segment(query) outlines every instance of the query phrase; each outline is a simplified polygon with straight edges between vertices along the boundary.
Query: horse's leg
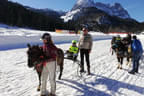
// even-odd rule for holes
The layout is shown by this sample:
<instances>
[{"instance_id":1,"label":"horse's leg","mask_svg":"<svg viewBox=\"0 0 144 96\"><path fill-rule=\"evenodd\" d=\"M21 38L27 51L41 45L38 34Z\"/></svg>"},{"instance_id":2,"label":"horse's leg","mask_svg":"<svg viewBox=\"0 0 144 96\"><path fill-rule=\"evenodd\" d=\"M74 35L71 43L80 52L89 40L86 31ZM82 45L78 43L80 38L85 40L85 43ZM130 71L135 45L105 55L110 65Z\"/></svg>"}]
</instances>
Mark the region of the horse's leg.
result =
<instances>
[{"instance_id":1,"label":"horse's leg","mask_svg":"<svg viewBox=\"0 0 144 96\"><path fill-rule=\"evenodd\" d=\"M131 67L132 63L132 57L128 58L130 59L129 63L129 67Z\"/></svg>"},{"instance_id":2,"label":"horse's leg","mask_svg":"<svg viewBox=\"0 0 144 96\"><path fill-rule=\"evenodd\" d=\"M60 73L58 79L60 80L62 75L63 69L63 64L61 64L60 66L59 64L60 69Z\"/></svg>"},{"instance_id":3,"label":"horse's leg","mask_svg":"<svg viewBox=\"0 0 144 96\"><path fill-rule=\"evenodd\" d=\"M123 57L121 57L120 60L120 67L118 68L122 69L123 59Z\"/></svg>"},{"instance_id":4,"label":"horse's leg","mask_svg":"<svg viewBox=\"0 0 144 96\"><path fill-rule=\"evenodd\" d=\"M127 57L127 61L126 65L130 64L129 63L129 57Z\"/></svg>"},{"instance_id":5,"label":"horse's leg","mask_svg":"<svg viewBox=\"0 0 144 96\"><path fill-rule=\"evenodd\" d=\"M112 56L113 54L113 48L112 50Z\"/></svg>"},{"instance_id":6,"label":"horse's leg","mask_svg":"<svg viewBox=\"0 0 144 96\"><path fill-rule=\"evenodd\" d=\"M117 69L118 68L119 70L120 66L120 57L117 57L118 63Z\"/></svg>"},{"instance_id":7,"label":"horse's leg","mask_svg":"<svg viewBox=\"0 0 144 96\"><path fill-rule=\"evenodd\" d=\"M39 79L39 84L37 88L37 91L40 91L41 83L41 72L39 72L37 71Z\"/></svg>"}]
</instances>

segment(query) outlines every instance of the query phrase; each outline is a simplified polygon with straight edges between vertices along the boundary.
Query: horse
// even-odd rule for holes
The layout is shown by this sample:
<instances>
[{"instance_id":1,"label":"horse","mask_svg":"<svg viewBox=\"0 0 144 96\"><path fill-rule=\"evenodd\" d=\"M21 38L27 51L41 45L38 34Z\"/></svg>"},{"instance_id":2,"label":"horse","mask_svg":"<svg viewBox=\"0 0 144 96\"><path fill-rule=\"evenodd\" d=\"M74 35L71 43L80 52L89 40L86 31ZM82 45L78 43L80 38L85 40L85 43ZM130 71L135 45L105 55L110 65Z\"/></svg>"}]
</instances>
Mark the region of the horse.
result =
<instances>
[{"instance_id":1,"label":"horse","mask_svg":"<svg viewBox=\"0 0 144 96\"><path fill-rule=\"evenodd\" d=\"M39 45L35 45L31 46L30 44L27 44L28 49L27 53L28 57L28 64L27 64L29 68L35 67L34 68L36 71L38 75L39 80L39 84L37 90L38 91L40 91L41 81L41 75L43 67L43 64L46 59L46 55L44 54L43 49L38 46ZM56 61L58 66L59 66L60 70L60 75L59 73L58 79L60 80L62 75L64 63L64 53L62 49L58 48L57 53L57 57Z\"/></svg>"},{"instance_id":2,"label":"horse","mask_svg":"<svg viewBox=\"0 0 144 96\"><path fill-rule=\"evenodd\" d=\"M129 41L129 39L125 38L121 39L123 40L118 40L117 42L116 37L113 37L111 41L112 54L113 56L113 52L115 52L117 57L118 63L118 67L116 68L121 69L122 69L123 60L126 56L127 60L126 66L127 65L129 64L130 67L130 60L132 57L131 45Z\"/></svg>"},{"instance_id":3,"label":"horse","mask_svg":"<svg viewBox=\"0 0 144 96\"><path fill-rule=\"evenodd\" d=\"M115 49L116 51L116 53L117 59L119 63L118 62L118 67L116 68L121 69L122 69L123 60L126 56L127 60L126 66L127 65L130 64L130 60L132 57L132 52L129 45L126 44L125 41L120 41L117 45L119 46ZM131 65L129 65L129 66L130 66Z\"/></svg>"}]
</instances>

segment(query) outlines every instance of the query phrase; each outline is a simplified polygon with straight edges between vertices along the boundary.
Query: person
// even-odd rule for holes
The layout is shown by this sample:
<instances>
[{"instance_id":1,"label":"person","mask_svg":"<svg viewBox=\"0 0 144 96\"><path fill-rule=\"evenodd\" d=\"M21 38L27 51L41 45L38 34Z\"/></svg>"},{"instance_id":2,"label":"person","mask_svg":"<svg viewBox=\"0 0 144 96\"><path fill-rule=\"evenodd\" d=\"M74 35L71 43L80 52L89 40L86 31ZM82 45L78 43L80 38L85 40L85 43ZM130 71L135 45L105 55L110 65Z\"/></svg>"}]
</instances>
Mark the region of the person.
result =
<instances>
[{"instance_id":1,"label":"person","mask_svg":"<svg viewBox=\"0 0 144 96\"><path fill-rule=\"evenodd\" d=\"M116 44L120 42L121 42L121 38L119 34L118 36L117 34L115 42Z\"/></svg>"},{"instance_id":2,"label":"person","mask_svg":"<svg viewBox=\"0 0 144 96\"><path fill-rule=\"evenodd\" d=\"M128 65L129 64L132 53L131 46L132 43L131 34L127 34L127 36L125 38L125 44L124 42L125 47L125 51L127 58L127 64L125 65Z\"/></svg>"},{"instance_id":3,"label":"person","mask_svg":"<svg viewBox=\"0 0 144 96\"><path fill-rule=\"evenodd\" d=\"M76 46L77 42L76 40L72 40L72 44L69 49L66 53L67 53L69 59L73 59L75 61L76 60L78 55L78 50L79 52L77 45Z\"/></svg>"},{"instance_id":4,"label":"person","mask_svg":"<svg viewBox=\"0 0 144 96\"><path fill-rule=\"evenodd\" d=\"M111 42L112 54L112 56L114 52L116 52L117 45L116 44L116 38L117 37L113 36Z\"/></svg>"},{"instance_id":5,"label":"person","mask_svg":"<svg viewBox=\"0 0 144 96\"><path fill-rule=\"evenodd\" d=\"M89 33L88 35L88 29L85 27L82 29L83 33L80 37L78 45L78 47L80 51L81 64L80 68L80 72L84 72L84 55L86 57L87 69L88 75L90 75L90 66L89 55L91 51L93 42L92 41L92 37Z\"/></svg>"},{"instance_id":6,"label":"person","mask_svg":"<svg viewBox=\"0 0 144 96\"><path fill-rule=\"evenodd\" d=\"M56 54L58 49L54 44L52 41L51 36L49 33L44 33L42 37L43 42L43 46L42 47L44 52L46 56L46 60L44 64L43 63L43 68L41 76L42 83L41 90L41 96L46 96L46 89L48 74L49 76L50 83L51 89L50 96L55 96L56 86L56 80L55 82L56 74Z\"/></svg>"},{"instance_id":7,"label":"person","mask_svg":"<svg viewBox=\"0 0 144 96\"><path fill-rule=\"evenodd\" d=\"M141 40L138 40L136 35L133 36L132 47L132 61L133 65L132 70L128 73L133 74L138 73L139 61L142 56L143 50L142 45L140 41Z\"/></svg>"}]
</instances>

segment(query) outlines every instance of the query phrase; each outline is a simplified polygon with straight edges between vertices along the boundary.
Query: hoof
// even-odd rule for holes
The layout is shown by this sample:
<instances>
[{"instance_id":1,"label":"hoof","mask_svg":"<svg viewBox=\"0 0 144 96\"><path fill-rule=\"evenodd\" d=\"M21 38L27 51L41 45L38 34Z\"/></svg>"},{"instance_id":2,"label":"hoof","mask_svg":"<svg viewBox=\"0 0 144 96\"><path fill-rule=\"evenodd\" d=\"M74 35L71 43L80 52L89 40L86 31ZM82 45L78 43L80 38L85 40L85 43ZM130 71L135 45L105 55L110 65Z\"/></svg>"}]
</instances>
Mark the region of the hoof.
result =
<instances>
[{"instance_id":1,"label":"hoof","mask_svg":"<svg viewBox=\"0 0 144 96\"><path fill-rule=\"evenodd\" d=\"M38 86L37 91L40 91L40 86Z\"/></svg>"},{"instance_id":2,"label":"hoof","mask_svg":"<svg viewBox=\"0 0 144 96\"><path fill-rule=\"evenodd\" d=\"M50 94L52 93L48 94L48 96L57 96L54 94Z\"/></svg>"},{"instance_id":3,"label":"hoof","mask_svg":"<svg viewBox=\"0 0 144 96\"><path fill-rule=\"evenodd\" d=\"M60 80L61 80L61 77L57 78Z\"/></svg>"},{"instance_id":4,"label":"hoof","mask_svg":"<svg viewBox=\"0 0 144 96\"><path fill-rule=\"evenodd\" d=\"M128 62L125 64L128 65L130 63Z\"/></svg>"},{"instance_id":5,"label":"hoof","mask_svg":"<svg viewBox=\"0 0 144 96\"><path fill-rule=\"evenodd\" d=\"M122 67L118 68L121 69L122 69Z\"/></svg>"}]
</instances>

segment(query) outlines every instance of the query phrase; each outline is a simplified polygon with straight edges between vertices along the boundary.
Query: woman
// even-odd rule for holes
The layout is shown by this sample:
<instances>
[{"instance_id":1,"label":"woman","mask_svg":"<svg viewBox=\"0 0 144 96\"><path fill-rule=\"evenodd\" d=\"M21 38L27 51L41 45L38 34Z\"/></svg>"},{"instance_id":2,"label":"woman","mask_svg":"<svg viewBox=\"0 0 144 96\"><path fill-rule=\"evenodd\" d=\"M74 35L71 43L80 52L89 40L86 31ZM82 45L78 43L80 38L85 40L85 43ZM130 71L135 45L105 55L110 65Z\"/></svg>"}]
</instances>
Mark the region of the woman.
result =
<instances>
[{"instance_id":1,"label":"woman","mask_svg":"<svg viewBox=\"0 0 144 96\"><path fill-rule=\"evenodd\" d=\"M43 66L43 68L41 78L42 82L41 91L41 96L46 96L46 89L48 74L49 76L50 83L51 89L50 96L55 96L56 86L56 80L55 82L56 74L56 58L57 48L53 43L51 37L52 36L48 33L44 33L42 37L43 43L43 47L42 45L43 51L44 51L46 56L46 60Z\"/></svg>"}]
</instances>

